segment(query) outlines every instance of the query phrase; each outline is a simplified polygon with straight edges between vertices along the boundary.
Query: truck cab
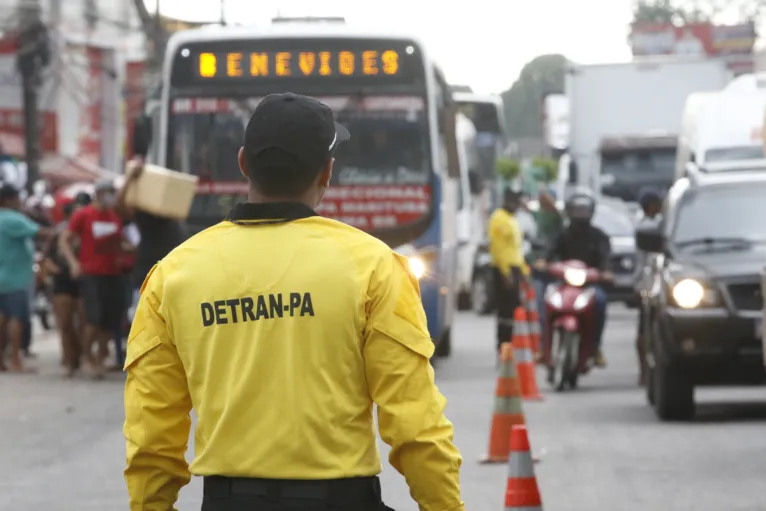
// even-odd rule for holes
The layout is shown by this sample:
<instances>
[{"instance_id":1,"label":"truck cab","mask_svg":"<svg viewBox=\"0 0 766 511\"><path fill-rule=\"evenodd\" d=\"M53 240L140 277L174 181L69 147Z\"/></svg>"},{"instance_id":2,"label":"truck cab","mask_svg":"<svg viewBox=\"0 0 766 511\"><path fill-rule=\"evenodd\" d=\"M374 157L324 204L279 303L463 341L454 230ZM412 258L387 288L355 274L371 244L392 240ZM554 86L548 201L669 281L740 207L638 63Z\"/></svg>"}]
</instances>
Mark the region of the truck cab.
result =
<instances>
[{"instance_id":1,"label":"truck cab","mask_svg":"<svg viewBox=\"0 0 766 511\"><path fill-rule=\"evenodd\" d=\"M667 190L673 184L677 144L677 136L665 134L647 134L616 137L607 137L602 139L599 147L600 171L599 181L602 195L620 199L628 203L636 203L641 189L649 187L658 190Z\"/></svg>"}]
</instances>

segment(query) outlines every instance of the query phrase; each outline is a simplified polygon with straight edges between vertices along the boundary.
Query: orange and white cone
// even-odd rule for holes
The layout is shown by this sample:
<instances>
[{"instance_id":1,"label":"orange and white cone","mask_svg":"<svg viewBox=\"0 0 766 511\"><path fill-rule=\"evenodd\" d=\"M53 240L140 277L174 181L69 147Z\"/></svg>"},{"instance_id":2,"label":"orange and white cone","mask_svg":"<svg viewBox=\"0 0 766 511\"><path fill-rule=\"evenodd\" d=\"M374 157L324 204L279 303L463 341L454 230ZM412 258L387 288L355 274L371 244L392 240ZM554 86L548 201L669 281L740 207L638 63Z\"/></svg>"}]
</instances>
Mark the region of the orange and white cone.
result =
<instances>
[{"instance_id":1,"label":"orange and white cone","mask_svg":"<svg viewBox=\"0 0 766 511\"><path fill-rule=\"evenodd\" d=\"M504 463L508 461L509 454L511 430L513 426L526 424L522 406L521 392L514 361L513 349L510 343L502 343L501 349L492 420L490 432L489 449L486 457L480 460L481 463Z\"/></svg>"},{"instance_id":2,"label":"orange and white cone","mask_svg":"<svg viewBox=\"0 0 766 511\"><path fill-rule=\"evenodd\" d=\"M529 328L530 338L534 355L536 361L540 362L542 360L540 348L540 343L541 333L539 312L537 306L536 292L533 286L529 284L527 294L527 306L528 312L527 317Z\"/></svg>"},{"instance_id":3,"label":"orange and white cone","mask_svg":"<svg viewBox=\"0 0 766 511\"><path fill-rule=\"evenodd\" d=\"M543 397L539 390L536 379L536 370L532 347L527 327L527 322L526 313L523 307L517 307L514 313L514 326L512 343L515 357L517 374L520 382L522 399L527 400L542 400Z\"/></svg>"},{"instance_id":4,"label":"orange and white cone","mask_svg":"<svg viewBox=\"0 0 766 511\"><path fill-rule=\"evenodd\" d=\"M542 503L534 469L526 426L520 425L512 427L510 443L509 470L507 482L505 501L505 511L542 511Z\"/></svg>"}]
</instances>

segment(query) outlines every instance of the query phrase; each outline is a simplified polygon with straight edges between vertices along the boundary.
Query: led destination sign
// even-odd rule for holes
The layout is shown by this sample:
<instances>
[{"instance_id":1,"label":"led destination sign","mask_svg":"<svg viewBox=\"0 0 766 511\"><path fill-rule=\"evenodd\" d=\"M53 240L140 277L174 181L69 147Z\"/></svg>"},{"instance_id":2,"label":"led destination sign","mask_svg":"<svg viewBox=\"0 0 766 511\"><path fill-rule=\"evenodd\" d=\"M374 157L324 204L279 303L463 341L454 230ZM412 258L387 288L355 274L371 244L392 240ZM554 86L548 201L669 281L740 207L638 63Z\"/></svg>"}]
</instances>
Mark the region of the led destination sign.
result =
<instances>
[{"instance_id":1,"label":"led destination sign","mask_svg":"<svg viewBox=\"0 0 766 511\"><path fill-rule=\"evenodd\" d=\"M229 80L288 77L350 77L399 76L402 70L399 51L391 49L386 50L298 51L241 52L200 53L197 58L197 77L202 80Z\"/></svg>"}]
</instances>

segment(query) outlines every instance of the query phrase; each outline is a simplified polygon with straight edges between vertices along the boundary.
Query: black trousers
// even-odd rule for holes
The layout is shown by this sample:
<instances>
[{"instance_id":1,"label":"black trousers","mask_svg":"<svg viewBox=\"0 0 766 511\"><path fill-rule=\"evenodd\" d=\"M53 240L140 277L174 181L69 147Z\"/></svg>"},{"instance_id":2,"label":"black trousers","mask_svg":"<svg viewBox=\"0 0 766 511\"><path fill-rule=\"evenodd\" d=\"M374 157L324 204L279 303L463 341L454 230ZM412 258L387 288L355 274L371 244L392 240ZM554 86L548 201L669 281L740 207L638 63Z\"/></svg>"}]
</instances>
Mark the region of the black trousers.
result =
<instances>
[{"instance_id":1,"label":"black trousers","mask_svg":"<svg viewBox=\"0 0 766 511\"><path fill-rule=\"evenodd\" d=\"M83 300L87 325L98 327L108 332L114 332L119 328L126 308L123 304L125 300L125 292L124 288L125 282L123 275L82 275L81 280L80 295Z\"/></svg>"},{"instance_id":2,"label":"black trousers","mask_svg":"<svg viewBox=\"0 0 766 511\"><path fill-rule=\"evenodd\" d=\"M521 304L520 293L520 286L523 276L520 267L512 267L511 271L513 279L513 283L509 286L506 279L498 269L494 268L495 297L497 320L497 348L500 349L500 344L512 341L513 331L513 321L515 310Z\"/></svg>"},{"instance_id":3,"label":"black trousers","mask_svg":"<svg viewBox=\"0 0 766 511\"><path fill-rule=\"evenodd\" d=\"M394 511L383 504L379 479L375 477L366 477L330 480L285 480L246 478L232 478L216 476L204 477L204 491L202 511Z\"/></svg>"}]
</instances>

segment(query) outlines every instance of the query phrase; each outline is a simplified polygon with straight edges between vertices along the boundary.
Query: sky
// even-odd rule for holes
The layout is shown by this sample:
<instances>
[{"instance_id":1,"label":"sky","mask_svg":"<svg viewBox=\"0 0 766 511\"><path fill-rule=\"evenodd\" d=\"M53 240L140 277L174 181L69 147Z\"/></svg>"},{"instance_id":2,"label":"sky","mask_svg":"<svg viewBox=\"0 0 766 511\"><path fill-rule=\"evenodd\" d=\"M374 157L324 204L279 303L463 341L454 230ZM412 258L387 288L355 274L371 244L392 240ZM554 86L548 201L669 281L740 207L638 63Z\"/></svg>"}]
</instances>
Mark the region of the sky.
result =
<instances>
[{"instance_id":1,"label":"sky","mask_svg":"<svg viewBox=\"0 0 766 511\"><path fill-rule=\"evenodd\" d=\"M477 0L459 1L415 0L389 0L372 2L357 0L224 0L226 20L230 23L266 26L278 12L283 16L344 16L347 23L357 26L381 28L389 26L396 32L406 31L419 37L442 68L451 84L469 84L476 92L499 93L512 85L524 64L540 54L561 53L571 60L581 63L597 63L627 61L631 57L627 43L628 25L631 15L631 0ZM160 0L162 14L186 20L217 22L220 18L221 0ZM148 8L154 12L157 0L145 0Z\"/></svg>"}]
</instances>

